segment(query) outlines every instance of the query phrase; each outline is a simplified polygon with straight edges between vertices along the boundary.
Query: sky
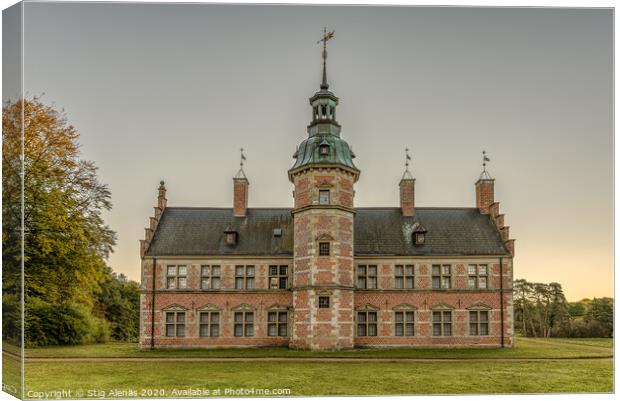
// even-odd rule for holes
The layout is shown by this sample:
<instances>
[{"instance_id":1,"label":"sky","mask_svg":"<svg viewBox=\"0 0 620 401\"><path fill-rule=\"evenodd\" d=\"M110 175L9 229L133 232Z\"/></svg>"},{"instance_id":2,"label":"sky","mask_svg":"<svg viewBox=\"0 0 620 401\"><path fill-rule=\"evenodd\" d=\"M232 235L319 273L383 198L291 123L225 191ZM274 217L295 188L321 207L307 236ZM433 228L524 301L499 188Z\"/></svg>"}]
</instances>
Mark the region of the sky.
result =
<instances>
[{"instance_id":1,"label":"sky","mask_svg":"<svg viewBox=\"0 0 620 401\"><path fill-rule=\"evenodd\" d=\"M308 99L319 87L321 72L321 49L318 44L324 25L337 32L329 45L328 74L331 89L340 99L338 115L343 137L353 146L361 176L356 186L355 206L398 206L398 182L404 169L404 147L412 152L417 206L474 206L474 184L481 171L481 150L486 150L491 160L488 168L495 181L495 197L516 241L515 278L561 283L569 300L613 295L612 201L613 125L612 47L613 19L612 9L586 9L336 6L267 6L263 5L26 3L24 19L24 89L27 96L43 95L41 100L63 110L80 134L82 156L97 163L101 180L110 186L114 206L104 219L118 234L118 243L108 263L117 271L139 281L140 266L139 243L155 205L159 180L166 180L169 206L232 206L232 178L239 167L239 147L246 149L246 173L250 181L249 207L292 207L292 186L287 177L295 148L305 137L311 113ZM3 98L18 96L5 87Z\"/></svg>"}]
</instances>

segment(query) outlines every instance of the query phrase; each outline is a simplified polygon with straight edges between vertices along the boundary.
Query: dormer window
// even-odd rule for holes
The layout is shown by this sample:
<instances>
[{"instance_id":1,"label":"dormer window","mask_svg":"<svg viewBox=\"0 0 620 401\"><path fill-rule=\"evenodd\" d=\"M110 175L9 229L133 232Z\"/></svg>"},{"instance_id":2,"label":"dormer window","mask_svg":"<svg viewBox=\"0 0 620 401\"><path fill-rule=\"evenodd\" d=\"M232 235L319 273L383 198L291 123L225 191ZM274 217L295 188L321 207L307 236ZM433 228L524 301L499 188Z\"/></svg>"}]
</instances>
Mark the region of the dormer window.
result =
<instances>
[{"instance_id":1,"label":"dormer window","mask_svg":"<svg viewBox=\"0 0 620 401\"><path fill-rule=\"evenodd\" d=\"M329 155L329 145L325 144L321 144L319 147L319 152L321 156L325 156Z\"/></svg>"},{"instance_id":2,"label":"dormer window","mask_svg":"<svg viewBox=\"0 0 620 401\"><path fill-rule=\"evenodd\" d=\"M424 245L426 238L426 233L427 231L425 227L421 224L417 222L414 224L413 237L413 241L415 245Z\"/></svg>"},{"instance_id":3,"label":"dormer window","mask_svg":"<svg viewBox=\"0 0 620 401\"><path fill-rule=\"evenodd\" d=\"M230 246L235 245L237 244L238 238L238 233L234 231L226 231L225 234L225 240L226 244Z\"/></svg>"},{"instance_id":4,"label":"dormer window","mask_svg":"<svg viewBox=\"0 0 620 401\"><path fill-rule=\"evenodd\" d=\"M418 232L414 234L415 240L415 244L417 245L421 245L425 243L425 233L423 232Z\"/></svg>"}]
</instances>

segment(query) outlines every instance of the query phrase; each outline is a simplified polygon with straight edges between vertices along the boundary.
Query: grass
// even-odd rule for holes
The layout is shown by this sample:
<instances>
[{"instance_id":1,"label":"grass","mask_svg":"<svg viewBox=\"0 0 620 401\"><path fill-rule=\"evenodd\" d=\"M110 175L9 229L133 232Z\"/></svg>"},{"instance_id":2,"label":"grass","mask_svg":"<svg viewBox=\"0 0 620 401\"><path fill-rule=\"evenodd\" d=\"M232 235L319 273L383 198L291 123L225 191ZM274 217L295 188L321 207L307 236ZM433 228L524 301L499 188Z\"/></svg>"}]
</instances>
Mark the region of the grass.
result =
<instances>
[{"instance_id":1,"label":"grass","mask_svg":"<svg viewBox=\"0 0 620 401\"><path fill-rule=\"evenodd\" d=\"M4 355L2 357L2 376L3 390L16 397L20 397L21 383L21 363L20 359L18 359Z\"/></svg>"},{"instance_id":2,"label":"grass","mask_svg":"<svg viewBox=\"0 0 620 401\"><path fill-rule=\"evenodd\" d=\"M226 396L226 389L290 389L290 396L319 395L368 395L437 394L600 392L611 392L613 388L612 364L610 360L578 360L569 364L562 361L518 361L509 363L493 361L426 362L422 363L392 362L365 363L355 362L226 362L209 364L202 362L164 362L153 365L137 362L66 363L27 363L26 395L29 399L35 392L65 389L84 397L94 397L102 394L88 390L102 391L107 398L114 398L114 393L108 393L112 389L137 391L136 396L144 396L143 389L164 389L160 397L179 397L172 390L202 389L219 390ZM121 391L120 396L128 396Z\"/></svg>"},{"instance_id":3,"label":"grass","mask_svg":"<svg viewBox=\"0 0 620 401\"><path fill-rule=\"evenodd\" d=\"M278 348L201 349L140 350L136 343L114 343L74 346L61 346L26 349L26 357L148 357L235 357L250 358L273 357L307 357L312 358L331 357L354 358L358 357L371 358L497 358L581 358L604 357L612 355L612 339L542 339L516 338L516 347L503 349L499 348L473 349L469 348L458 349L442 348L374 349L360 349L332 352L316 352Z\"/></svg>"},{"instance_id":4,"label":"grass","mask_svg":"<svg viewBox=\"0 0 620 401\"><path fill-rule=\"evenodd\" d=\"M26 398L45 397L44 392L52 390L71 390L70 398L186 397L206 394L175 392L193 389L221 390L220 396L240 396L236 393L226 393L226 389L290 389L289 396L331 395L463 394L514 393L613 392L612 339L541 339L517 338L516 347L508 349L419 349L364 349L336 352L319 352L297 351L281 348L235 349L206 350L202 349L139 351L137 344L115 343L81 346L26 349L27 357L79 357L83 358L110 357L170 357L170 361L148 364L142 358L135 361L104 361L44 362L26 361ZM255 358L249 361L204 362L200 361L176 361L173 357L232 357ZM372 363L356 361L355 357L374 358L437 358L432 361L379 361ZM267 362L260 357L310 357L314 360ZM320 361L320 357L347 357L343 362ZM163 393L141 393L148 390L161 389ZM446 358L456 358L461 360L441 361Z\"/></svg>"}]
</instances>

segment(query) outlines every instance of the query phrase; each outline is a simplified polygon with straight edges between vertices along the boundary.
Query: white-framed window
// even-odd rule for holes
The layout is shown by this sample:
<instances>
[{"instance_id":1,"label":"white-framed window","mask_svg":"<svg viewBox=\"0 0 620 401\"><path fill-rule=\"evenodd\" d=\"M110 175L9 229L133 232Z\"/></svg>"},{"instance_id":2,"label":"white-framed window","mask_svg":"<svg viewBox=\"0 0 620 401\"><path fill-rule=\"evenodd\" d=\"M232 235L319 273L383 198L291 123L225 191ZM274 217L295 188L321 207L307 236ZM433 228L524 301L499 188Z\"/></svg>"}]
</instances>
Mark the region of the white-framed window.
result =
<instances>
[{"instance_id":1,"label":"white-framed window","mask_svg":"<svg viewBox=\"0 0 620 401\"><path fill-rule=\"evenodd\" d=\"M415 315L414 311L406 311L395 311L395 336L414 336L414 321Z\"/></svg>"},{"instance_id":2,"label":"white-framed window","mask_svg":"<svg viewBox=\"0 0 620 401\"><path fill-rule=\"evenodd\" d=\"M254 311L238 311L234 313L234 325L233 329L235 337L252 337L254 334Z\"/></svg>"},{"instance_id":3,"label":"white-framed window","mask_svg":"<svg viewBox=\"0 0 620 401\"><path fill-rule=\"evenodd\" d=\"M377 311L357 311L357 336L360 337L373 336L377 336L378 332L378 326Z\"/></svg>"},{"instance_id":4,"label":"white-framed window","mask_svg":"<svg viewBox=\"0 0 620 401\"><path fill-rule=\"evenodd\" d=\"M199 313L199 333L200 337L218 337L220 332L220 315L219 311L204 311Z\"/></svg>"},{"instance_id":5,"label":"white-framed window","mask_svg":"<svg viewBox=\"0 0 620 401\"><path fill-rule=\"evenodd\" d=\"M287 311L268 311L267 322L267 332L268 336L277 336L284 337L288 336L288 315Z\"/></svg>"},{"instance_id":6,"label":"white-framed window","mask_svg":"<svg viewBox=\"0 0 620 401\"><path fill-rule=\"evenodd\" d=\"M166 273L167 277L167 289L183 289L187 288L187 266L183 265L168 265Z\"/></svg>"},{"instance_id":7,"label":"white-framed window","mask_svg":"<svg viewBox=\"0 0 620 401\"><path fill-rule=\"evenodd\" d=\"M468 264L468 288L473 289L484 289L488 288L488 265L484 264Z\"/></svg>"},{"instance_id":8,"label":"white-framed window","mask_svg":"<svg viewBox=\"0 0 620 401\"><path fill-rule=\"evenodd\" d=\"M221 288L221 265L201 265L201 288L204 290L217 290Z\"/></svg>"},{"instance_id":9,"label":"white-framed window","mask_svg":"<svg viewBox=\"0 0 620 401\"><path fill-rule=\"evenodd\" d=\"M414 265L395 265L394 269L395 275L395 289L413 289L415 285L414 282Z\"/></svg>"},{"instance_id":10,"label":"white-framed window","mask_svg":"<svg viewBox=\"0 0 620 401\"><path fill-rule=\"evenodd\" d=\"M469 311L469 331L470 335L475 336L484 336L489 335L489 312L485 310L476 310L474 311Z\"/></svg>"},{"instance_id":11,"label":"white-framed window","mask_svg":"<svg viewBox=\"0 0 620 401\"><path fill-rule=\"evenodd\" d=\"M452 336L452 311L441 310L443 311L432 311L432 332L433 336Z\"/></svg>"},{"instance_id":12,"label":"white-framed window","mask_svg":"<svg viewBox=\"0 0 620 401\"><path fill-rule=\"evenodd\" d=\"M357 288L364 289L377 289L377 265L358 265L357 270Z\"/></svg>"},{"instance_id":13,"label":"white-framed window","mask_svg":"<svg viewBox=\"0 0 620 401\"><path fill-rule=\"evenodd\" d=\"M288 265L269 265L269 289L288 289Z\"/></svg>"},{"instance_id":14,"label":"white-framed window","mask_svg":"<svg viewBox=\"0 0 620 401\"><path fill-rule=\"evenodd\" d=\"M235 289L255 289L255 267L252 265L243 266L245 265L236 265L235 268Z\"/></svg>"},{"instance_id":15,"label":"white-framed window","mask_svg":"<svg viewBox=\"0 0 620 401\"><path fill-rule=\"evenodd\" d=\"M443 264L441 265L437 264L432 266L432 289L447 289L451 288L451 265L447 264Z\"/></svg>"},{"instance_id":16,"label":"white-framed window","mask_svg":"<svg viewBox=\"0 0 620 401\"><path fill-rule=\"evenodd\" d=\"M185 337L185 312L174 311L165 312L166 330L166 337Z\"/></svg>"}]
</instances>

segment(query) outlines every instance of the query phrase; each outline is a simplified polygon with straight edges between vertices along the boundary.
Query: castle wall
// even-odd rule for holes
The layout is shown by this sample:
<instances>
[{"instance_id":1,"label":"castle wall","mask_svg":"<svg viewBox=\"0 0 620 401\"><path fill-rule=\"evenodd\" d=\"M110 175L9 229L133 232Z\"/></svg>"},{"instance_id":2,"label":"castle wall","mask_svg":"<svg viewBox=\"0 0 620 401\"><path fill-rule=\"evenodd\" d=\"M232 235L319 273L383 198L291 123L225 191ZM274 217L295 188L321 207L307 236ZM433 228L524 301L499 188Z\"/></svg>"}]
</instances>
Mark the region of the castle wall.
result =
<instances>
[{"instance_id":1,"label":"castle wall","mask_svg":"<svg viewBox=\"0 0 620 401\"><path fill-rule=\"evenodd\" d=\"M501 343L501 316L499 258L462 257L458 258L358 258L354 259L355 273L359 266L378 265L377 289L310 288L305 291L293 291L292 281L289 289L271 289L267 287L269 265L293 266L292 258L285 258L157 259L157 289L155 295L155 329L154 344L156 348L179 347L224 347L289 346L297 348L321 348L425 346L482 347L498 347ZM141 325L140 345L144 348L151 347L151 314L152 302L151 282L152 260L144 259L142 264ZM513 343L512 258L504 258L504 345L510 347ZM200 290L200 265L222 265L222 288L218 290ZM467 267L471 264L487 264L489 268L489 289L467 289ZM188 289L166 289L165 270L167 265L188 265ZM233 268L238 265L256 265L256 288L252 290L234 290L235 273ZM205 311L218 311L220 328L218 337L201 337L199 331L199 314ZM432 264L453 265L452 287L448 289L432 289ZM169 337L165 335L165 314L170 311L185 312L185 332L183 337ZM433 336L432 311L452 311L452 332L450 336ZM238 311L253 311L253 336L234 336L234 314ZM268 313L274 311L287 311L287 336L268 336ZM358 336L358 311L369 311L377 313L377 336ZM486 310L489 317L488 335L470 335L469 311ZM395 267L413 263L415 282L413 289L395 289ZM396 336L396 312L413 311L413 336ZM303 306L317 303L319 294L330 293L334 302L341 302L347 305L328 310ZM333 310L338 311L339 316L333 315ZM305 338L314 338L309 344ZM289 279L294 274L289 270Z\"/></svg>"}]
</instances>

